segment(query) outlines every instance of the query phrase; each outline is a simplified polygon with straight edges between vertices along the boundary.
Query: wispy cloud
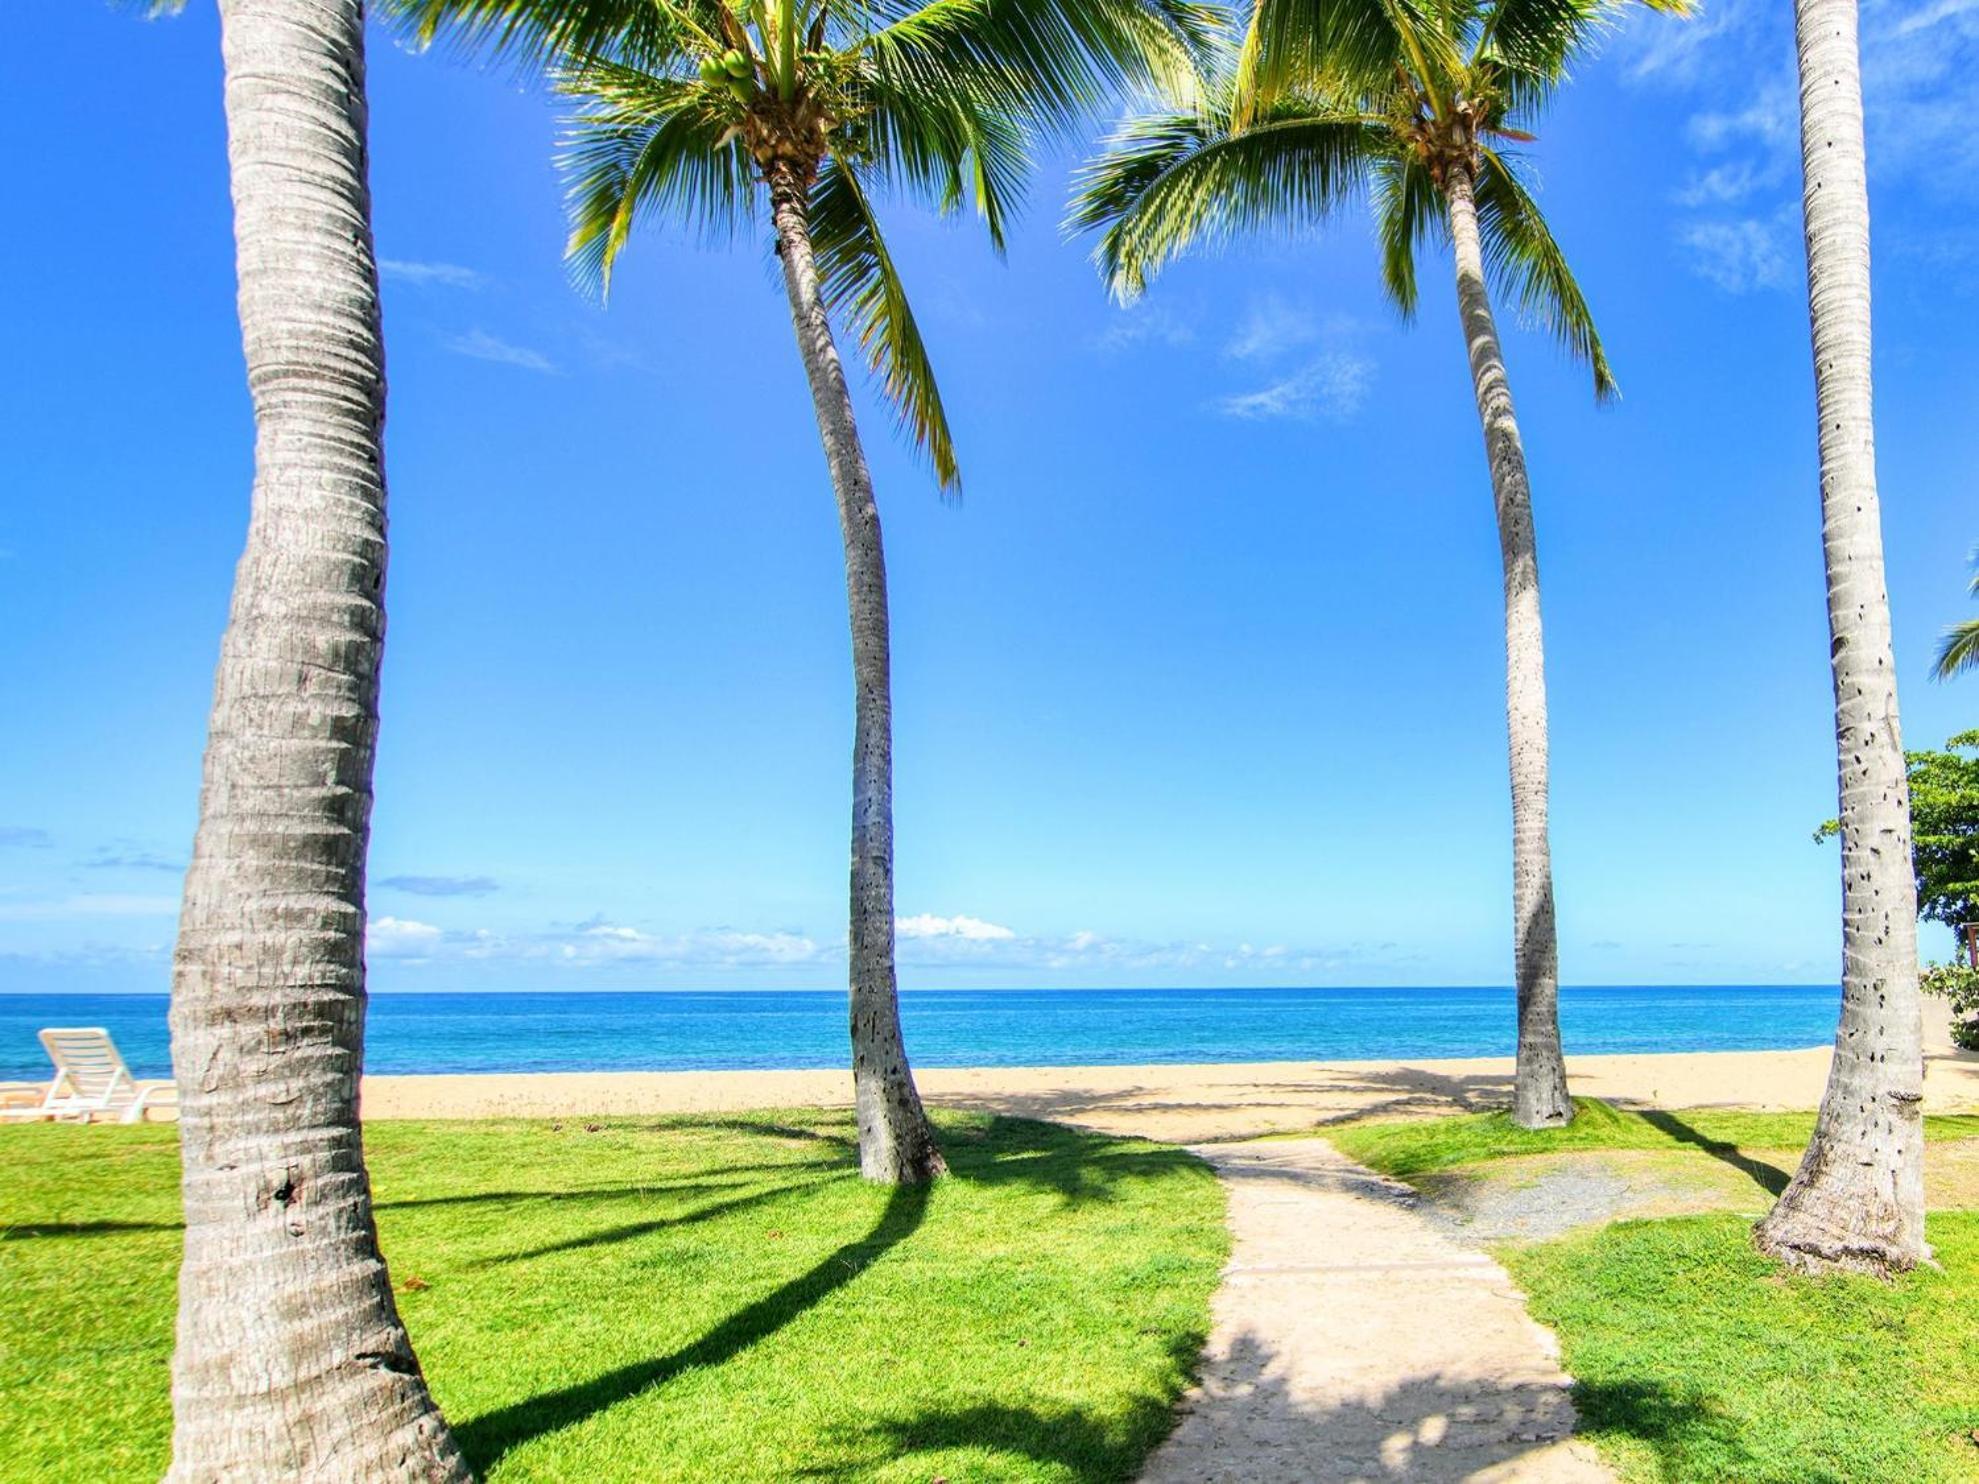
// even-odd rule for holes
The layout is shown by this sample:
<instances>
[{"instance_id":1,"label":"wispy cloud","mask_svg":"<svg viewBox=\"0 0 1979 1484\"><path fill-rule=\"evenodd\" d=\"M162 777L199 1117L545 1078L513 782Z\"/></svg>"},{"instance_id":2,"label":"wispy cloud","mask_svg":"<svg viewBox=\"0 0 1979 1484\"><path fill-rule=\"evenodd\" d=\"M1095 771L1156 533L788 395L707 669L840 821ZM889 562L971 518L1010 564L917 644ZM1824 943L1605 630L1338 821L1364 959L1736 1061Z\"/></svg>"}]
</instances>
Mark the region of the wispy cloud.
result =
<instances>
[{"instance_id":1,"label":"wispy cloud","mask_svg":"<svg viewBox=\"0 0 1979 1484\"><path fill-rule=\"evenodd\" d=\"M154 871L175 874L183 873L186 868L183 861L169 858L151 851L129 846L101 848L82 864L85 869Z\"/></svg>"},{"instance_id":2,"label":"wispy cloud","mask_svg":"<svg viewBox=\"0 0 1979 1484\"><path fill-rule=\"evenodd\" d=\"M1979 0L1940 0L1902 17L1889 30L1894 39L1903 39L1937 26L1945 21L1972 14L1979 9Z\"/></svg>"},{"instance_id":3,"label":"wispy cloud","mask_svg":"<svg viewBox=\"0 0 1979 1484\"><path fill-rule=\"evenodd\" d=\"M1676 224L1674 239L1695 269L1731 293L1789 284L1796 254L1780 244L1798 233L1799 123L1791 8L1768 0L1715 0L1681 26L1647 14L1623 29L1620 45L1636 84L1688 94L1697 102L1684 134L1702 162L1675 195L1676 205L1696 214ZM1967 209L1979 198L1979 134L1967 122L1979 106L1979 0L1864 0L1859 20L1869 165L1881 243L1951 255L1964 219L1932 204L1950 202ZM1942 238L1946 249L1926 248Z\"/></svg>"},{"instance_id":4,"label":"wispy cloud","mask_svg":"<svg viewBox=\"0 0 1979 1484\"><path fill-rule=\"evenodd\" d=\"M0 826L0 848L17 848L44 849L52 847L52 837L43 829L20 826Z\"/></svg>"},{"instance_id":5,"label":"wispy cloud","mask_svg":"<svg viewBox=\"0 0 1979 1484\"><path fill-rule=\"evenodd\" d=\"M1679 230L1679 238L1694 272L1733 294L1788 286L1793 279L1785 232L1778 222L1746 217L1735 221L1693 223Z\"/></svg>"},{"instance_id":6,"label":"wispy cloud","mask_svg":"<svg viewBox=\"0 0 1979 1484\"><path fill-rule=\"evenodd\" d=\"M180 904L176 896L123 893L77 893L61 897L24 900L0 900L0 921L19 922L49 922L81 919L167 917L176 913Z\"/></svg>"},{"instance_id":7,"label":"wispy cloud","mask_svg":"<svg viewBox=\"0 0 1979 1484\"><path fill-rule=\"evenodd\" d=\"M1336 421L1348 420L1364 406L1374 370L1372 361L1346 350L1326 351L1297 370L1255 390L1222 397L1212 405L1223 415L1248 420L1323 418Z\"/></svg>"},{"instance_id":8,"label":"wispy cloud","mask_svg":"<svg viewBox=\"0 0 1979 1484\"><path fill-rule=\"evenodd\" d=\"M1678 205L1694 208L1736 204L1774 183L1770 172L1763 170L1750 160L1739 160L1718 165L1703 171L1694 173L1674 196Z\"/></svg>"},{"instance_id":9,"label":"wispy cloud","mask_svg":"<svg viewBox=\"0 0 1979 1484\"><path fill-rule=\"evenodd\" d=\"M1323 329L1318 317L1309 309L1291 303L1277 295L1267 295L1252 301L1224 347L1223 355L1236 360L1270 360L1313 343L1321 338ZM1336 336L1344 326L1337 324L1329 327Z\"/></svg>"},{"instance_id":10,"label":"wispy cloud","mask_svg":"<svg viewBox=\"0 0 1979 1484\"><path fill-rule=\"evenodd\" d=\"M443 262L382 259L377 264L383 279L419 286L435 286L466 290L480 290L490 282L487 275L465 266Z\"/></svg>"},{"instance_id":11,"label":"wispy cloud","mask_svg":"<svg viewBox=\"0 0 1979 1484\"><path fill-rule=\"evenodd\" d=\"M970 941L1005 941L1017 937L1011 928L965 915L945 917L928 914L920 914L896 919L896 933L902 939L921 939L954 938Z\"/></svg>"},{"instance_id":12,"label":"wispy cloud","mask_svg":"<svg viewBox=\"0 0 1979 1484\"><path fill-rule=\"evenodd\" d=\"M569 964L635 962L697 968L727 968L801 965L815 962L822 956L820 946L805 934L786 931L756 932L719 928L674 935L652 934L631 927L606 923L590 923L555 944L555 956Z\"/></svg>"},{"instance_id":13,"label":"wispy cloud","mask_svg":"<svg viewBox=\"0 0 1979 1484\"><path fill-rule=\"evenodd\" d=\"M366 950L370 956L396 958L416 958L428 956L442 945L446 935L440 927L415 920L382 916L371 920L367 927Z\"/></svg>"},{"instance_id":14,"label":"wispy cloud","mask_svg":"<svg viewBox=\"0 0 1979 1484\"><path fill-rule=\"evenodd\" d=\"M499 890L499 882L488 876L397 875L380 879L376 884L380 887L409 894L433 897L484 897Z\"/></svg>"},{"instance_id":15,"label":"wispy cloud","mask_svg":"<svg viewBox=\"0 0 1979 1484\"><path fill-rule=\"evenodd\" d=\"M548 375L562 375L557 365L538 351L510 343L480 328L475 328L465 334L451 337L445 342L448 349L462 356Z\"/></svg>"},{"instance_id":16,"label":"wispy cloud","mask_svg":"<svg viewBox=\"0 0 1979 1484\"><path fill-rule=\"evenodd\" d=\"M1164 301L1142 298L1123 308L1117 309L1095 343L1104 351L1116 351L1147 344L1181 347L1193 344L1196 338L1196 329L1192 319Z\"/></svg>"}]
</instances>

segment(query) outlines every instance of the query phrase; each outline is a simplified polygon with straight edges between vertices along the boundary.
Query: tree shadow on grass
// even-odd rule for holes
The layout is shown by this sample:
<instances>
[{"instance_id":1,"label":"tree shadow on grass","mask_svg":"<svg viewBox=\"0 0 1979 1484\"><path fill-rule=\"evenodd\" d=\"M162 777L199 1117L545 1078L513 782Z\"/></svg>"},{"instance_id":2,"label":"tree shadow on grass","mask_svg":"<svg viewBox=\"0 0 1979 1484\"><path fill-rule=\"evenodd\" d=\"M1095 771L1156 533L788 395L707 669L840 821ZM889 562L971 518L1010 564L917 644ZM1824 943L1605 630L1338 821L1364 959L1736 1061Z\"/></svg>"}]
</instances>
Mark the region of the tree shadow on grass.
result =
<instances>
[{"instance_id":1,"label":"tree shadow on grass","mask_svg":"<svg viewBox=\"0 0 1979 1484\"><path fill-rule=\"evenodd\" d=\"M1574 1409L1562 1385L1494 1382L1437 1373L1407 1377L1382 1392L1326 1402L1293 1393L1271 1348L1247 1334L1225 1356L1208 1359L1205 1381L1176 1405L1172 1391L1150 1391L1109 1412L1062 1405L978 1404L918 1411L876 1420L846 1446L844 1459L808 1469L806 1478L844 1484L869 1476L876 1460L966 1452L992 1476L1020 1461L1048 1466L1081 1484L1140 1477L1148 1484L1173 1484L1204 1479L1457 1481L1519 1469L1523 1461L1573 1435ZM1586 1427L1640 1439L1651 1446L1661 1477L1671 1483L1697 1477L1752 1478L1754 1463L1731 1422L1716 1413L1704 1397L1679 1393L1652 1381L1573 1389ZM956 1467L961 1459L928 1457L929 1471Z\"/></svg>"},{"instance_id":2,"label":"tree shadow on grass","mask_svg":"<svg viewBox=\"0 0 1979 1484\"><path fill-rule=\"evenodd\" d=\"M663 1356L625 1366L562 1389L538 1395L456 1425L453 1431L478 1473L484 1473L505 1454L524 1443L569 1428L691 1369L722 1364L772 1335L860 1275L870 1265L912 1235L925 1218L930 1192L927 1186L893 1188L875 1226L865 1236L841 1246L804 1273L733 1314L692 1343Z\"/></svg>"},{"instance_id":3,"label":"tree shadow on grass","mask_svg":"<svg viewBox=\"0 0 1979 1484\"><path fill-rule=\"evenodd\" d=\"M831 1170L837 1162L820 1159L723 1166L704 1177L631 1181L602 1186L553 1189L476 1191L375 1201L375 1210L393 1210L509 1203L581 1201L591 1203L730 1191L759 1182L747 1177L759 1174L805 1175Z\"/></svg>"},{"instance_id":4,"label":"tree shadow on grass","mask_svg":"<svg viewBox=\"0 0 1979 1484\"><path fill-rule=\"evenodd\" d=\"M937 1131L952 1180L990 1184L1024 1184L1055 1193L1071 1204L1110 1200L1121 1181L1157 1178L1185 1169L1203 1169L1200 1158L1178 1146L1134 1142L1063 1125L997 1115L980 1128L950 1126Z\"/></svg>"},{"instance_id":5,"label":"tree shadow on grass","mask_svg":"<svg viewBox=\"0 0 1979 1484\"><path fill-rule=\"evenodd\" d=\"M0 1242L55 1238L80 1238L183 1230L183 1224L177 1221L161 1222L102 1220L85 1222L45 1222L33 1221L0 1226Z\"/></svg>"},{"instance_id":6,"label":"tree shadow on grass","mask_svg":"<svg viewBox=\"0 0 1979 1484\"><path fill-rule=\"evenodd\" d=\"M1790 1182L1790 1172L1743 1154L1735 1144L1710 1138L1676 1115L1664 1110L1644 1108L1635 1110L1643 1120L1678 1142L1692 1145L1744 1174L1772 1196L1778 1196Z\"/></svg>"},{"instance_id":7,"label":"tree shadow on grass","mask_svg":"<svg viewBox=\"0 0 1979 1484\"><path fill-rule=\"evenodd\" d=\"M716 1201L676 1215L623 1224L571 1238L480 1260L473 1266L492 1267L633 1240L662 1231L693 1225L741 1210L757 1207L810 1191L833 1181L848 1178L851 1172L840 1169L807 1181L786 1183L722 1201Z\"/></svg>"},{"instance_id":8,"label":"tree shadow on grass","mask_svg":"<svg viewBox=\"0 0 1979 1484\"><path fill-rule=\"evenodd\" d=\"M1811 1460L1783 1460L1787 1473L1765 1467L1741 1441L1738 1424L1702 1388L1675 1388L1653 1380L1619 1380L1599 1383L1576 1383L1573 1393L1585 1435L1634 1439L1648 1446L1655 1459L1659 1478L1670 1484L1701 1478L1736 1479L1752 1484L1846 1484L1844 1477Z\"/></svg>"}]
</instances>

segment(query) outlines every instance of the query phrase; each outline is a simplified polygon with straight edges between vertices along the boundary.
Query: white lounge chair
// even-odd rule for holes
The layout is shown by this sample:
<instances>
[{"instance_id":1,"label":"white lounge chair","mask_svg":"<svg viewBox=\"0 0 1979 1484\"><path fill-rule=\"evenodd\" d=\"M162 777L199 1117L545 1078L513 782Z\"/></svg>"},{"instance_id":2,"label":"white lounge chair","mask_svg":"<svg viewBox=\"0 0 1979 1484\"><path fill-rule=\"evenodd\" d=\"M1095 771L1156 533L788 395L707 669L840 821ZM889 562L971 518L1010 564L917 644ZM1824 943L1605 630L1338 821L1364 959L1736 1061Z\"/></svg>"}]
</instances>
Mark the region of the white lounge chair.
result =
<instances>
[{"instance_id":1,"label":"white lounge chair","mask_svg":"<svg viewBox=\"0 0 1979 1484\"><path fill-rule=\"evenodd\" d=\"M111 1114L124 1123L141 1123L150 1107L177 1106L177 1089L170 1081L134 1080L106 1029L97 1027L43 1029L38 1035L57 1071L37 1105L0 1107L0 1119L16 1121L35 1119L75 1119L86 1123L99 1114Z\"/></svg>"}]
</instances>

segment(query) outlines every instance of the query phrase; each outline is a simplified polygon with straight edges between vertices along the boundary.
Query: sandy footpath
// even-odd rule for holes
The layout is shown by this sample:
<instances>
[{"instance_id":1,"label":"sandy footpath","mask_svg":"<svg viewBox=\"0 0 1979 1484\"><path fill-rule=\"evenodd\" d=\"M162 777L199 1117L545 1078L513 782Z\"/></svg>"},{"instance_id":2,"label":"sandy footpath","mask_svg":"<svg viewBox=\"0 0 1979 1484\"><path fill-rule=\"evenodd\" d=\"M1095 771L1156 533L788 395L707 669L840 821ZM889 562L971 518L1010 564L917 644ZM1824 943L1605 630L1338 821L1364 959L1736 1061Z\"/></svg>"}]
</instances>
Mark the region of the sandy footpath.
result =
<instances>
[{"instance_id":1,"label":"sandy footpath","mask_svg":"<svg viewBox=\"0 0 1979 1484\"><path fill-rule=\"evenodd\" d=\"M916 1070L925 1099L937 1105L1053 1119L1106 1131L1183 1142L1228 1139L1302 1128L1371 1113L1398 1115L1484 1108L1508 1101L1512 1066L1509 1058L1486 1059ZM377 1076L364 1079L363 1106L367 1118L630 1115L850 1104L848 1071L752 1071L748 1072L615 1072L506 1075ZM1573 1091L1627 1104L1669 1107L1722 1106L1811 1109L1819 1102L1831 1053L1823 1048L1795 1051L1569 1056ZM1979 1055L1951 1050L1942 1002L1927 1002L1926 1108L1930 1111L1979 1111Z\"/></svg>"},{"instance_id":2,"label":"sandy footpath","mask_svg":"<svg viewBox=\"0 0 1979 1484\"><path fill-rule=\"evenodd\" d=\"M1613 1484L1587 1443L1572 1440L1575 1415L1553 1336L1532 1321L1512 1280L1491 1257L1433 1230L1416 1211L1413 1192L1340 1155L1322 1139L1199 1146L1228 1190L1233 1252L1217 1293L1198 1383L1180 1404L1178 1426L1140 1475L1140 1484L1327 1484L1396 1479L1502 1484Z\"/></svg>"}]
</instances>

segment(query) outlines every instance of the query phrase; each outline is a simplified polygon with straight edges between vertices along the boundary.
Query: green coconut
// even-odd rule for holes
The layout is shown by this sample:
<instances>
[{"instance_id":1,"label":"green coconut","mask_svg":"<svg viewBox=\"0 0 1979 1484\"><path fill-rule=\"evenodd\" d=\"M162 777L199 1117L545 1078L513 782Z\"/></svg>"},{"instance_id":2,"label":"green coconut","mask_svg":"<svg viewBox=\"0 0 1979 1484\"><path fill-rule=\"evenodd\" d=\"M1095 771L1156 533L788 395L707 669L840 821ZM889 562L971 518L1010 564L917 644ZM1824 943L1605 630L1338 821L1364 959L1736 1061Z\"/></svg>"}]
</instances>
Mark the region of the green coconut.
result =
<instances>
[{"instance_id":1,"label":"green coconut","mask_svg":"<svg viewBox=\"0 0 1979 1484\"><path fill-rule=\"evenodd\" d=\"M725 67L720 59L711 57L703 59L699 64L698 71L700 79L703 83L711 86L724 82L728 75Z\"/></svg>"},{"instance_id":2,"label":"green coconut","mask_svg":"<svg viewBox=\"0 0 1979 1484\"><path fill-rule=\"evenodd\" d=\"M730 49L722 59L723 65L730 76L739 79L747 77L752 69L749 61L740 50Z\"/></svg>"}]
</instances>

